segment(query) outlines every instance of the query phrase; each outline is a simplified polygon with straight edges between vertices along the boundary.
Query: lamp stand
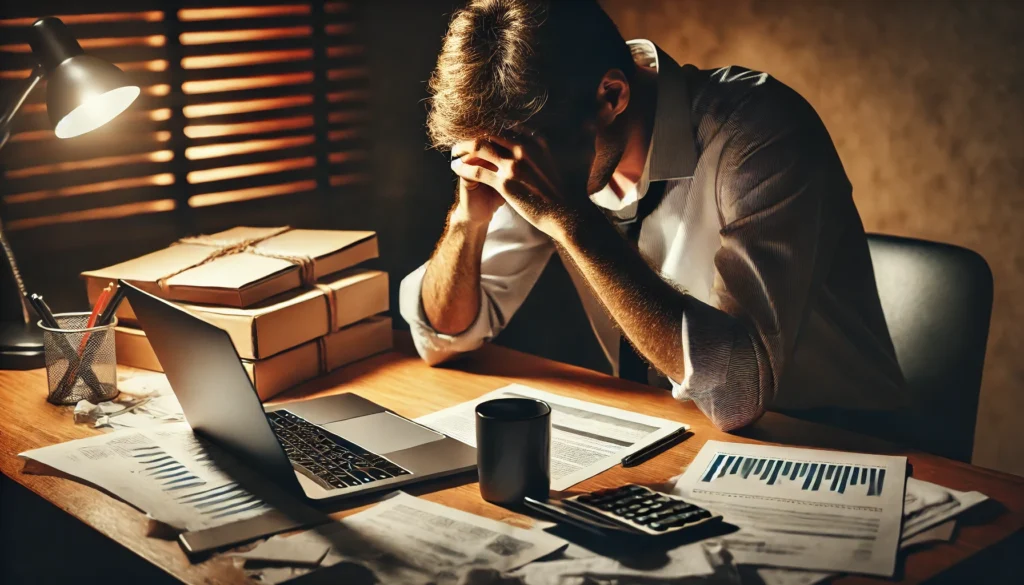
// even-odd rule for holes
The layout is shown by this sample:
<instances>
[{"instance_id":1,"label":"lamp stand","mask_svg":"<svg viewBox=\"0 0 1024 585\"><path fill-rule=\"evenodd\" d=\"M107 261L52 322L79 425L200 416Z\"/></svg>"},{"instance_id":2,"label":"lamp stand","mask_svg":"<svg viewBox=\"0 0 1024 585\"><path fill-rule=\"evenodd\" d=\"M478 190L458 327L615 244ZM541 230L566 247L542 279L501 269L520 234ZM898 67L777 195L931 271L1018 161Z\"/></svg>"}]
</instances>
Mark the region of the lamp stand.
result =
<instances>
[{"instance_id":1,"label":"lamp stand","mask_svg":"<svg viewBox=\"0 0 1024 585\"><path fill-rule=\"evenodd\" d=\"M45 365L42 334L41 330L32 323L32 313L26 299L26 289L14 256L0 221L0 245L4 258L2 273L0 296L3 302L0 308L0 369L29 369L40 368ZM10 136L10 130L13 119L27 98L43 77L45 71L38 66L23 83L22 89L11 104L0 116L0 150L5 145ZM17 301L10 297L17 296Z\"/></svg>"}]
</instances>

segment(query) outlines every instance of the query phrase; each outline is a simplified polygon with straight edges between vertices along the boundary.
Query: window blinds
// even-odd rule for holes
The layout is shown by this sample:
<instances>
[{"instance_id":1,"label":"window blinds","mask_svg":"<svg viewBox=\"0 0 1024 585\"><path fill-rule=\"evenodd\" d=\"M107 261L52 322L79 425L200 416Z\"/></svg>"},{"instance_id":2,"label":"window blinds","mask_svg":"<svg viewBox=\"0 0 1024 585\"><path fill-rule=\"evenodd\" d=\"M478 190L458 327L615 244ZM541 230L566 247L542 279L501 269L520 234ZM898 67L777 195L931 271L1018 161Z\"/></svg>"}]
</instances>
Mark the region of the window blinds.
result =
<instances>
[{"instance_id":1,"label":"window blinds","mask_svg":"<svg viewBox=\"0 0 1024 585\"><path fill-rule=\"evenodd\" d=\"M46 2L47 14L36 13L32 2L0 9L0 91L10 92L34 64L28 43L28 27L39 16L56 15L66 23L87 52L114 62L142 87L142 96L127 112L99 130L65 141L55 138L45 108L45 91L37 89L23 108L10 141L0 154L2 217L8 231L26 230L44 226L176 211L181 212L257 199L315 192L327 193L367 179L362 170L366 151L361 141L367 110L367 70L355 30L357 1L310 1L213 0L169 3L152 0L96 0L72 2L63 0Z\"/></svg>"}]
</instances>

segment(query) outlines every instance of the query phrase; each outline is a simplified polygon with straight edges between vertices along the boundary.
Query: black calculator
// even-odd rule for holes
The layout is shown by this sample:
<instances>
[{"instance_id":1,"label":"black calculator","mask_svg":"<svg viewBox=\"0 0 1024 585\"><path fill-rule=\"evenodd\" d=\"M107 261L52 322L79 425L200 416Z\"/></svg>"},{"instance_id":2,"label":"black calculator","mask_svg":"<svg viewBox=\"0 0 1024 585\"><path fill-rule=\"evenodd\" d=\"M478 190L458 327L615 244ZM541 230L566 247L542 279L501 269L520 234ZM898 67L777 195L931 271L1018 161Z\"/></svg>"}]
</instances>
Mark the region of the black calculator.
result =
<instances>
[{"instance_id":1,"label":"black calculator","mask_svg":"<svg viewBox=\"0 0 1024 585\"><path fill-rule=\"evenodd\" d=\"M618 488L603 490L559 500L556 504L548 503L543 506L547 513L559 516L573 524L589 523L593 528L609 529L653 536L667 534L673 534L722 520L721 516L694 504L687 502L679 496L661 493L639 485L629 484ZM539 509L538 505L531 505L532 508Z\"/></svg>"}]
</instances>

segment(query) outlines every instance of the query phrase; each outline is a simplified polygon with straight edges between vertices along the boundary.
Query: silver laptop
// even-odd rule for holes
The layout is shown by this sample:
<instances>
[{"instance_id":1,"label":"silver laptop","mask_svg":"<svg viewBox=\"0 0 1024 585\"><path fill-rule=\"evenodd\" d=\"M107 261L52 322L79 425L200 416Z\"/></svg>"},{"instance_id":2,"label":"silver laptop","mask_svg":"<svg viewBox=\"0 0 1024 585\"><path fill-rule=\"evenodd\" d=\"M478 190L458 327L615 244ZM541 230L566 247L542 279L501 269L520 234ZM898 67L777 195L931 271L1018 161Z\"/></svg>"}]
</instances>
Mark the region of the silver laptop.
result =
<instances>
[{"instance_id":1,"label":"silver laptop","mask_svg":"<svg viewBox=\"0 0 1024 585\"><path fill-rule=\"evenodd\" d=\"M264 408L227 333L166 301L121 281L130 303L161 364L193 430L237 456L248 465L291 492L318 501L342 498L475 469L476 449L402 417L356 394L348 393Z\"/></svg>"}]
</instances>

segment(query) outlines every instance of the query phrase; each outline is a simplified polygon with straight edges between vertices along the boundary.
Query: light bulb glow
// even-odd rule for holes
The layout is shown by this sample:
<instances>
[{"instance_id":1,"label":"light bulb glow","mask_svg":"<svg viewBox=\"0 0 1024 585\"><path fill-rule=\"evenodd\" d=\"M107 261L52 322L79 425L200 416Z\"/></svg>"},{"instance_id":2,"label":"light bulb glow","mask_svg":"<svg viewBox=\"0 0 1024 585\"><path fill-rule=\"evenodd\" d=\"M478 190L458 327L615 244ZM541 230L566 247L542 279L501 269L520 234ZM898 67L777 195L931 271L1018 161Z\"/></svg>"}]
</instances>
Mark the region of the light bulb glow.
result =
<instances>
[{"instance_id":1,"label":"light bulb glow","mask_svg":"<svg viewBox=\"0 0 1024 585\"><path fill-rule=\"evenodd\" d=\"M117 88L102 94L92 96L64 117L55 127L55 133L58 138L64 139L78 136L94 130L108 122L120 114L130 106L140 94L140 88L136 86L127 86Z\"/></svg>"}]
</instances>

